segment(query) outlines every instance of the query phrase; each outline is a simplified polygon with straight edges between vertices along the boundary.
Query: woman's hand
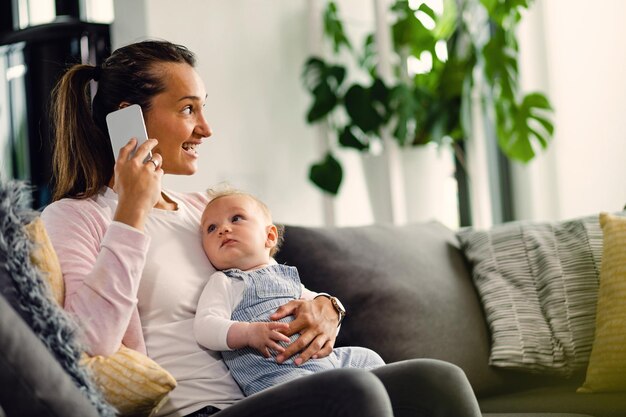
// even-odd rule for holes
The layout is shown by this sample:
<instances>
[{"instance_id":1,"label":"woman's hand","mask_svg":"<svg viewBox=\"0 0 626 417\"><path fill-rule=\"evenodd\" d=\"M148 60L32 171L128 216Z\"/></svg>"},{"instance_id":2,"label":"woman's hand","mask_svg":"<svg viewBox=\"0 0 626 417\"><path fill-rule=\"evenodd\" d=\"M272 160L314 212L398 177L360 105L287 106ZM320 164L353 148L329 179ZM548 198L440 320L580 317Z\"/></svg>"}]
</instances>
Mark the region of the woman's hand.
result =
<instances>
[{"instance_id":1,"label":"woman's hand","mask_svg":"<svg viewBox=\"0 0 626 417\"><path fill-rule=\"evenodd\" d=\"M311 358L317 359L328 356L332 351L335 341L339 318L337 312L327 297L319 297L312 300L294 300L278 308L276 312L269 317L273 320L278 320L290 315L296 316L294 320L289 323L289 331L283 332L287 337L300 332L300 336L281 353L276 358L277 362L281 363L299 352L301 353L295 360L296 365L301 365Z\"/></svg>"},{"instance_id":2,"label":"woman's hand","mask_svg":"<svg viewBox=\"0 0 626 417\"><path fill-rule=\"evenodd\" d=\"M118 206L113 220L122 222L143 231L146 216L159 200L161 192L161 180L163 173L161 167L162 159L159 154L153 153L151 161L143 162L152 150L158 143L156 139L149 139L140 145L132 158L128 159L136 143L136 139L132 138L128 144L121 148L114 169L114 183L113 188L118 195Z\"/></svg>"}]
</instances>

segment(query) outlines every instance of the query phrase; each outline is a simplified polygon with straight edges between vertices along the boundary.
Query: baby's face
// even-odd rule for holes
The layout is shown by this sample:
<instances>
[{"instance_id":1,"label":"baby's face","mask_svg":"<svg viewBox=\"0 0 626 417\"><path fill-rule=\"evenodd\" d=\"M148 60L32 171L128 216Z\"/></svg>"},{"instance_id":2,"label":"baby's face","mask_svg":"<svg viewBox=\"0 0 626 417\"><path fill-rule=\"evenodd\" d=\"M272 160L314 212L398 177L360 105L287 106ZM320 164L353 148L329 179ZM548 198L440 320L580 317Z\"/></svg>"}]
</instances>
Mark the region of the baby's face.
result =
<instances>
[{"instance_id":1,"label":"baby's face","mask_svg":"<svg viewBox=\"0 0 626 417\"><path fill-rule=\"evenodd\" d=\"M268 238L268 227L272 227L270 221L257 203L251 197L243 195L230 195L219 197L208 204L202 216L202 241L203 247L211 263L219 270L234 268L247 270L269 262L269 248L274 245Z\"/></svg>"}]
</instances>

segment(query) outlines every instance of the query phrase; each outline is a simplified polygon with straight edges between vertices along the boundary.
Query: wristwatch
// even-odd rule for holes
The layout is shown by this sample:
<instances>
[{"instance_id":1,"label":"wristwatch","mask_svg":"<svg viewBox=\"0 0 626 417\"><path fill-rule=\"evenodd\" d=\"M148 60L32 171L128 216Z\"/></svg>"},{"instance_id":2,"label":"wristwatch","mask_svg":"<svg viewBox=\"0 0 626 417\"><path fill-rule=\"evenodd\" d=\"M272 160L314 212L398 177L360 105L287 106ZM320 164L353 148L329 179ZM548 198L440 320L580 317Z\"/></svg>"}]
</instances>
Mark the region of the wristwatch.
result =
<instances>
[{"instance_id":1,"label":"wristwatch","mask_svg":"<svg viewBox=\"0 0 626 417\"><path fill-rule=\"evenodd\" d=\"M328 298L337 312L339 316L338 326L341 324L346 314L346 309L338 298L326 293L318 293L318 294L315 298L322 296Z\"/></svg>"}]
</instances>

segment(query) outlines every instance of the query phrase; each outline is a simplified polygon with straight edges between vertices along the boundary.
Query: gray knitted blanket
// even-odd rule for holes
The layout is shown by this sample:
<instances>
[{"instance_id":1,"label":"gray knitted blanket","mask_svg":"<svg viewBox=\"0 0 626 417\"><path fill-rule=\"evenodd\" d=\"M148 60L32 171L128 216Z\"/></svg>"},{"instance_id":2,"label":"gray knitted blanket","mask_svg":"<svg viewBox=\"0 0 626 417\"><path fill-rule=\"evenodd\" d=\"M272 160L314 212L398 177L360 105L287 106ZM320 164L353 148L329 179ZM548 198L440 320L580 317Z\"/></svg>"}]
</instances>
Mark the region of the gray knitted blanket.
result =
<instances>
[{"instance_id":1,"label":"gray knitted blanket","mask_svg":"<svg viewBox=\"0 0 626 417\"><path fill-rule=\"evenodd\" d=\"M83 350L77 340L77 328L65 312L54 301L40 273L32 264L29 256L32 245L23 227L39 214L30 208L30 189L24 182L11 180L6 181L0 178L0 267L8 272L13 281L13 286L10 290L14 307L48 349L56 358L75 383L94 405L102 417L115 417L115 411L104 399L90 377L87 369L79 365L79 359Z\"/></svg>"}]
</instances>

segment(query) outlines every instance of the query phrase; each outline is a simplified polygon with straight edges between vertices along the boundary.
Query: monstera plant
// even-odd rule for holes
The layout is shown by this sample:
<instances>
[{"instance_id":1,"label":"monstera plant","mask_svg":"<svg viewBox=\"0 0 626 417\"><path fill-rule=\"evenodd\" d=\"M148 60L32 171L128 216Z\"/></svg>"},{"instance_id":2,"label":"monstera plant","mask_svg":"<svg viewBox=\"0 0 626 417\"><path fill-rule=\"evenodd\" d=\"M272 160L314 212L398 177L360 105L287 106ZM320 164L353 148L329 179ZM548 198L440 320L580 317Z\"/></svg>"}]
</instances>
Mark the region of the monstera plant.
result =
<instances>
[{"instance_id":1,"label":"monstera plant","mask_svg":"<svg viewBox=\"0 0 626 417\"><path fill-rule=\"evenodd\" d=\"M390 131L400 146L411 146L446 140L457 143L468 138L471 131L472 95L478 85L484 115L494 126L499 147L508 158L524 162L530 161L538 148L546 148L555 130L550 117L552 108L546 96L540 93L521 94L518 79L518 45L515 32L523 10L529 7L531 0L443 0L443 13L437 13L424 2L414 9L413 2L396 0L389 11L393 17L394 82L384 82L378 74L374 34L369 34L360 49L354 48L346 33L335 1L329 1L324 12L324 34L332 46L332 58L310 57L303 68L303 83L314 99L307 113L308 124L326 122L336 137L339 146L368 152L376 141L381 143L382 129ZM332 195L338 194L344 172L331 146L330 151L310 168L310 180L322 190ZM411 74L406 65L417 60L429 62L429 68ZM339 58L347 56L355 62L342 62ZM348 68L361 73L350 77ZM483 21L477 21L475 17L483 15ZM367 81L354 82L356 78Z\"/></svg>"}]
</instances>

